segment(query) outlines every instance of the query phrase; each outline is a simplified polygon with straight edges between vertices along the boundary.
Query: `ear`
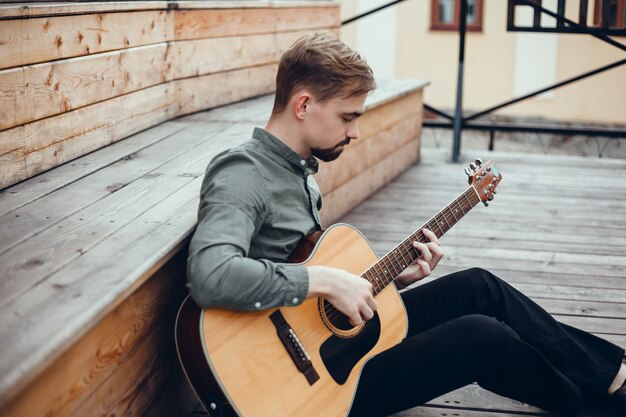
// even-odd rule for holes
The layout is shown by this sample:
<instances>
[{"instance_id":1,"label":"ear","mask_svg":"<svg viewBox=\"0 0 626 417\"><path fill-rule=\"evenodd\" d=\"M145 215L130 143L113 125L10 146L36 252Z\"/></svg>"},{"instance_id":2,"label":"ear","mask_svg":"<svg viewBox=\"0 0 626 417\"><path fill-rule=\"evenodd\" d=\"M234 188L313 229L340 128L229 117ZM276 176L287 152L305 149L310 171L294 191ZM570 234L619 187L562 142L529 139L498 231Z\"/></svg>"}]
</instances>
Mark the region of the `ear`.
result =
<instances>
[{"instance_id":1,"label":"ear","mask_svg":"<svg viewBox=\"0 0 626 417\"><path fill-rule=\"evenodd\" d=\"M310 109L310 105L312 104L312 95L305 90L302 91L295 95L293 103L294 112L295 116L298 120L303 120L307 115Z\"/></svg>"}]
</instances>

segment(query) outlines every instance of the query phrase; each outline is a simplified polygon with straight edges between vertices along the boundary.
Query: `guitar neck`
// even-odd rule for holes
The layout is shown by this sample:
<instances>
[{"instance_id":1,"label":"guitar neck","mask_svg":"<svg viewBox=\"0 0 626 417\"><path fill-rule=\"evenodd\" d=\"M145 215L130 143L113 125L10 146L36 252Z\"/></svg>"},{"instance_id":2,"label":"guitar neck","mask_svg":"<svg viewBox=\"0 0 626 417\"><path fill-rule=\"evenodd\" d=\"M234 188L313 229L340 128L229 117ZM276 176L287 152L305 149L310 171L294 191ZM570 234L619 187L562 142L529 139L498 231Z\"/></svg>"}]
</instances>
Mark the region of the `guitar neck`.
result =
<instances>
[{"instance_id":1,"label":"guitar neck","mask_svg":"<svg viewBox=\"0 0 626 417\"><path fill-rule=\"evenodd\" d=\"M390 251L364 273L362 277L369 280L372 284L374 288L374 295L378 294L390 283L394 281L401 272L408 266L417 260L419 254L413 245L414 240L425 243L430 241L423 233L423 229L428 229L434 233L438 238L442 236L449 230L466 214L481 201L474 187L469 187L467 190L445 207L422 226Z\"/></svg>"}]
</instances>

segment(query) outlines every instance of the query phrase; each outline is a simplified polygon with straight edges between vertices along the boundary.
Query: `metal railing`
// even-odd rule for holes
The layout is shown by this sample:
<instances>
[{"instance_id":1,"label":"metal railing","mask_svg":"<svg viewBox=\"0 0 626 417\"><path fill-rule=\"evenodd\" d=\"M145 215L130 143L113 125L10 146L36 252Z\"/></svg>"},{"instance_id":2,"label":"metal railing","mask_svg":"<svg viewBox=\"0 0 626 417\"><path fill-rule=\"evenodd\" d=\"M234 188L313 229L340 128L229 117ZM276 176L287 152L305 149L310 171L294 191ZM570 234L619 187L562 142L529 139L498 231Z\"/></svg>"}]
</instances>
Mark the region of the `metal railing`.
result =
<instances>
[{"instance_id":1,"label":"metal railing","mask_svg":"<svg viewBox=\"0 0 626 417\"><path fill-rule=\"evenodd\" d=\"M424 103L426 110L447 120L425 120L422 126L430 128L444 128L453 129L452 162L458 162L460 157L462 129L466 129L487 131L490 135L489 149L494 150L495 131L549 133L564 135L581 135L593 137L599 136L614 139L626 139L626 129L552 126L509 123L505 124L492 122L471 122L474 120L492 113L498 110L547 92L626 64L625 58L546 87L496 105L484 110L468 115L464 115L462 104L464 72L466 24L468 8L467 0L461 0L459 27L459 47L456 100L454 116ZM565 0L558 0L557 13L546 9L536 0L509 0L507 18L507 31L514 31L588 34L626 52L626 46L612 39L608 35L626 35L626 28L620 29L611 28L608 24L608 1L604 1L602 10L603 22L602 27L590 27L586 25L587 20L588 0L580 0L579 24L565 17ZM531 6L534 10L533 27L520 27L515 25L515 9L520 6ZM407 0L394 0L341 22L343 26L393 6ZM557 23L555 27L541 27L541 13L555 18Z\"/></svg>"}]
</instances>

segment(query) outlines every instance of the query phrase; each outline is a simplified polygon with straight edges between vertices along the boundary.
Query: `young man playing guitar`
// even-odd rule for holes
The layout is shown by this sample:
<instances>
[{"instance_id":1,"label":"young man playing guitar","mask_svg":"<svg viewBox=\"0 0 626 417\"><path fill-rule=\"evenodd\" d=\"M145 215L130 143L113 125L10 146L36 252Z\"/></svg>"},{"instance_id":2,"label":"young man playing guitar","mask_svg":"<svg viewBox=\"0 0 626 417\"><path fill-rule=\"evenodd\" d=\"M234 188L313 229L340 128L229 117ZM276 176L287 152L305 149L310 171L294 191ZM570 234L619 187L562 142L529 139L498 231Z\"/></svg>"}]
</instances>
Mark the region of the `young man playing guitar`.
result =
<instances>
[{"instance_id":1,"label":"young man playing guitar","mask_svg":"<svg viewBox=\"0 0 626 417\"><path fill-rule=\"evenodd\" d=\"M375 88L372 71L363 59L332 35L318 34L301 38L282 56L276 80L276 96L273 111L265 129L255 128L251 141L218 155L208 166L201 192L198 225L189 248L188 279L191 297L200 308L256 311L297 306L311 298L323 297L357 326L372 319L379 308L370 281L341 269L320 265L285 264L301 239L322 228L320 221L321 196L312 174L317 173L317 158L327 162L336 159L351 140L358 139L358 119L364 112L366 95ZM361 369L349 416L379 417L420 405L445 393L474 382L489 390L567 416L577 416L584 398L610 395L626 416L626 367L622 362L625 350L590 334L558 322L528 298L484 269L469 269L402 292L408 323L405 339L369 359ZM425 243L414 242L419 258L398 275L395 284L401 289L431 274L443 255L437 236L424 228Z\"/></svg>"}]
</instances>

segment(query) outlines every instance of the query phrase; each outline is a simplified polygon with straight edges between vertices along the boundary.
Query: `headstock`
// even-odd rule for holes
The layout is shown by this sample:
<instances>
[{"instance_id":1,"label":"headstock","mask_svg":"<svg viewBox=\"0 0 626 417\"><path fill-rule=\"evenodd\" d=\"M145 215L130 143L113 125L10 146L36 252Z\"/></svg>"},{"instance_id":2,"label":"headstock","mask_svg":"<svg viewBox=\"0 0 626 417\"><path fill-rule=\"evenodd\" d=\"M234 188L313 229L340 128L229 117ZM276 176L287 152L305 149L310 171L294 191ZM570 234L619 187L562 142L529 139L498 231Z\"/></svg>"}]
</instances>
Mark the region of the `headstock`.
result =
<instances>
[{"instance_id":1,"label":"headstock","mask_svg":"<svg viewBox=\"0 0 626 417\"><path fill-rule=\"evenodd\" d=\"M492 161L483 164L481 159L476 159L474 163L470 163L469 168L465 168L465 172L468 176L468 183L474 188L483 204L488 207L488 201L492 201L496 193L496 189L502 178L502 176L498 169Z\"/></svg>"}]
</instances>

